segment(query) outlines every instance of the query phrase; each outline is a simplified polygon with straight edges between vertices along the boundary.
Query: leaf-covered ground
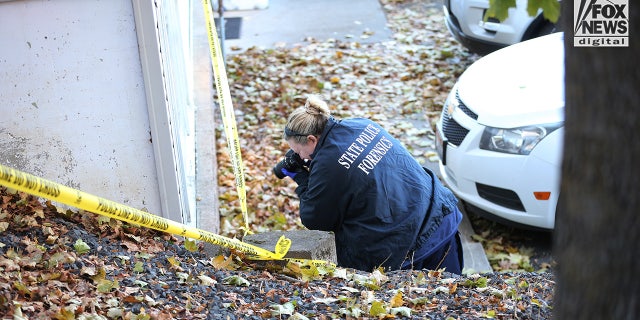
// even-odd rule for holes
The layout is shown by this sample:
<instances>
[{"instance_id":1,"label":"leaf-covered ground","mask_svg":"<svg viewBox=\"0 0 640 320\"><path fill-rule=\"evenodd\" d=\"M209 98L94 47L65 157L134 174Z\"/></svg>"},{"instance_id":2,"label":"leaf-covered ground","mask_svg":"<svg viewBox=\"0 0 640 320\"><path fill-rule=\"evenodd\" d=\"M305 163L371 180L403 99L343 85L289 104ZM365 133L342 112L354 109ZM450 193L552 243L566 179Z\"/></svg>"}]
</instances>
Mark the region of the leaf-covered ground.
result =
<instances>
[{"instance_id":1,"label":"leaf-covered ground","mask_svg":"<svg viewBox=\"0 0 640 320\"><path fill-rule=\"evenodd\" d=\"M0 187L0 314L3 319L268 319L381 319L396 318L419 319L476 319L480 318L517 319L550 319L552 309L554 278L552 273L495 273L466 275L462 277L443 272L420 270L384 273L378 271L366 273L344 268L325 269L296 264L258 266L236 254L208 257L193 242L88 213L62 209L34 197Z\"/></svg>"},{"instance_id":2,"label":"leaf-covered ground","mask_svg":"<svg viewBox=\"0 0 640 320\"><path fill-rule=\"evenodd\" d=\"M350 39L332 39L320 42L309 38L303 45L269 50L252 49L230 55L227 60L227 68L240 138L246 179L249 226L255 232L303 228L297 214L298 202L294 191L295 183L290 179L277 180L270 171L288 149L282 138L282 131L288 115L293 109L303 104L307 93L321 94L326 98L337 117L366 117L377 121L403 142L418 160L424 164L437 161L433 139L433 127L448 93L460 74L480 57L470 53L454 40L445 27L440 1L424 1L412 0L400 1L382 0L382 4L387 16L388 25L394 34L392 41L371 44L358 42L369 37L366 33ZM520 232L479 219L473 221L477 234L475 240L483 243L495 271L534 271L551 269L553 263L548 245L541 250L528 247L529 238L516 237ZM240 237L241 228L245 222L240 212L234 177L221 124L218 124L217 139L222 234Z\"/></svg>"},{"instance_id":3,"label":"leaf-covered ground","mask_svg":"<svg viewBox=\"0 0 640 320\"><path fill-rule=\"evenodd\" d=\"M423 163L437 160L434 150L432 125L437 119L447 94L461 73L478 57L469 53L450 36L445 27L439 1L385 1L383 3L394 39L389 42L368 44L356 42L360 39L332 39L321 42L310 39L302 45L271 50L251 49L227 57L227 69L241 142L246 179L250 224L256 231L302 227L296 214L298 205L294 190L295 184L289 179L277 180L270 171L288 149L282 138L282 131L289 112L305 103L306 94L322 94L329 103L334 115L338 117L367 117L380 123L407 146L416 158ZM218 138L218 161L221 208L223 215L223 234L234 235L242 225L233 172L222 128L219 123Z\"/></svg>"}]
</instances>

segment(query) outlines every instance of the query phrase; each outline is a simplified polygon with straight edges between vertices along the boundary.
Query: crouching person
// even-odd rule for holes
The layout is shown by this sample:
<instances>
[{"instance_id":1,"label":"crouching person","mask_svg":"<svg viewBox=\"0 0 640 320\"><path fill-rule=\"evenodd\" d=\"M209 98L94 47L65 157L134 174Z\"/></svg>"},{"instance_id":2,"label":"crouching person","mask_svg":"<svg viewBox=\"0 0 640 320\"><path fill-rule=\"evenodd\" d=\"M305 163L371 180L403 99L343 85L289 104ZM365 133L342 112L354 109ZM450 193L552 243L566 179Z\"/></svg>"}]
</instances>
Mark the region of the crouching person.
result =
<instances>
[{"instance_id":1,"label":"crouching person","mask_svg":"<svg viewBox=\"0 0 640 320\"><path fill-rule=\"evenodd\" d=\"M330 231L335 234L338 264L342 267L348 267L370 272L382 266L387 270L408 269L444 269L449 272L461 274L463 264L462 249L457 229L463 216L457 207L457 199L451 191L442 185L435 174L418 163L401 143L376 123L368 119L356 118L339 120L331 116L327 103L316 96L309 96L305 104L292 112L285 127L283 136L291 148L284 158L274 169L276 175L281 178L288 176L298 184L295 190L300 200L300 218L307 229Z\"/></svg>"}]
</instances>

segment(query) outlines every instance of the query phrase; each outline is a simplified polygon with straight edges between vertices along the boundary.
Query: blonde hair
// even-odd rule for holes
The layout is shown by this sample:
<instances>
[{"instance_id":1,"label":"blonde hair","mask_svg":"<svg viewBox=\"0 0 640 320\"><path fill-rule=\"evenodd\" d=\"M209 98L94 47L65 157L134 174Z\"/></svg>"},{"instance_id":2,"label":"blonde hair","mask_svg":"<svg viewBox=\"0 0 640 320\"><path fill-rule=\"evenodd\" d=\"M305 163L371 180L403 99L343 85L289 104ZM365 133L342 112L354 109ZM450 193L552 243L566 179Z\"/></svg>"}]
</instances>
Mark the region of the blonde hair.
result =
<instances>
[{"instance_id":1,"label":"blonde hair","mask_svg":"<svg viewBox=\"0 0 640 320\"><path fill-rule=\"evenodd\" d=\"M319 96L315 95L309 95L304 106L299 107L292 112L285 127L283 138L287 141L291 139L300 144L307 144L307 135L321 136L328 119L331 117L330 110L327 103Z\"/></svg>"}]
</instances>

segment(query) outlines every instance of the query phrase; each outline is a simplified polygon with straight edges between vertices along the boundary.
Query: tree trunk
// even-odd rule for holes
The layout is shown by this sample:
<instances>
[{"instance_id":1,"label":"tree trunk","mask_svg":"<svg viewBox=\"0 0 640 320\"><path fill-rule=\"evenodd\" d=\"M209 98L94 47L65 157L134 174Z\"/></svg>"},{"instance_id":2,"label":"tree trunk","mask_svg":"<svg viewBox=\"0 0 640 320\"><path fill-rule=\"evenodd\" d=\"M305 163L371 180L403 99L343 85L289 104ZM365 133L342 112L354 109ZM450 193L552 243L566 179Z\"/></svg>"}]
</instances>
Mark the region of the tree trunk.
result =
<instances>
[{"instance_id":1,"label":"tree trunk","mask_svg":"<svg viewBox=\"0 0 640 320\"><path fill-rule=\"evenodd\" d=\"M573 5L574 1L562 1L563 23L566 55L565 62L566 103L565 134L561 192L556 221L554 253L558 263L557 282L554 305L554 319L637 319L640 315L640 209L640 141L640 68L637 61L640 57L640 4L629 0L629 47L573 47Z\"/></svg>"}]
</instances>

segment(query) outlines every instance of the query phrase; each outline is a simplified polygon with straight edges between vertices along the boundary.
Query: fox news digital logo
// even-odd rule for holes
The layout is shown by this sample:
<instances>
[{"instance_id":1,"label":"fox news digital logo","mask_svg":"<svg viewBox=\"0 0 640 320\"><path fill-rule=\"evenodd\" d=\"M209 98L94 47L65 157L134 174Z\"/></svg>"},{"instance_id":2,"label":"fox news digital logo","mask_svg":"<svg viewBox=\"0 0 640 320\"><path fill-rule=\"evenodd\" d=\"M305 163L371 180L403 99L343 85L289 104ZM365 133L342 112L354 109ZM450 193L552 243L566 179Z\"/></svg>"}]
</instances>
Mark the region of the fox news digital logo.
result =
<instances>
[{"instance_id":1,"label":"fox news digital logo","mask_svg":"<svg viewBox=\"0 0 640 320\"><path fill-rule=\"evenodd\" d=\"M574 46L589 47L605 46L608 47L628 47L629 39L629 0L574 0Z\"/></svg>"}]
</instances>

